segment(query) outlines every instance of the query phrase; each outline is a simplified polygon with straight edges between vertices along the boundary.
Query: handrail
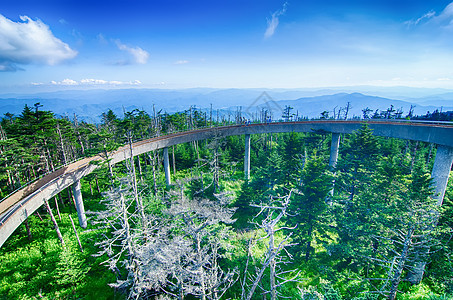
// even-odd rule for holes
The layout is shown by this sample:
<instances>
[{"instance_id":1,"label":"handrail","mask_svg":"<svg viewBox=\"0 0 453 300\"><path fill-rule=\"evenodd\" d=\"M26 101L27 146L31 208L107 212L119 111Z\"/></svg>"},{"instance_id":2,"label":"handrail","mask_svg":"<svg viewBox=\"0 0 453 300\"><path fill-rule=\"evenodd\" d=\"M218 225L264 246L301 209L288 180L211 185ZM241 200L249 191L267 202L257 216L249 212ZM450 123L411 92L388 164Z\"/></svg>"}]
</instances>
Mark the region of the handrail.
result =
<instances>
[{"instance_id":1,"label":"handrail","mask_svg":"<svg viewBox=\"0 0 453 300\"><path fill-rule=\"evenodd\" d=\"M17 191L21 190L47 176L48 175L53 173L69 165L85 158L87 157L80 157L78 158L73 160L66 163L67 164L60 165L52 171L49 171L45 173L40 175L32 180L27 182L28 183L23 184L19 187L17 188L1 199L0 198L0 203L4 200L8 198L12 195L16 193Z\"/></svg>"}]
</instances>

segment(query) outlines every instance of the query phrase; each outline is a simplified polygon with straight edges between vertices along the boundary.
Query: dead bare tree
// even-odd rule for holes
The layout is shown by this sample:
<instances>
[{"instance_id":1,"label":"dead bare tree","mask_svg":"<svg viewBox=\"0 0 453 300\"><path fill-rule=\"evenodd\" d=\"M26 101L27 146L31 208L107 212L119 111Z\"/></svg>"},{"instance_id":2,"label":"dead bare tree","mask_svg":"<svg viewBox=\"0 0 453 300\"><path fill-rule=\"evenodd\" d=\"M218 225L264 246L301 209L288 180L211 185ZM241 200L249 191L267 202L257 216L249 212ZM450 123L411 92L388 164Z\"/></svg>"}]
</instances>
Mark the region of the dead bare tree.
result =
<instances>
[{"instance_id":1,"label":"dead bare tree","mask_svg":"<svg viewBox=\"0 0 453 300\"><path fill-rule=\"evenodd\" d=\"M348 119L348 115L350 110L352 107L350 102L347 102L347 105L345 109L344 110L344 120L347 120Z\"/></svg>"},{"instance_id":2,"label":"dead bare tree","mask_svg":"<svg viewBox=\"0 0 453 300\"><path fill-rule=\"evenodd\" d=\"M111 237L107 233L103 233L103 239L95 244L101 249L95 256L101 256L105 254L109 257L104 263L113 271L117 271L119 265L124 265L127 271L127 279L118 279L115 283L109 285L115 288L122 288L131 287L130 297L135 297L139 292L139 272L137 256L138 247L143 239L143 231L134 224L140 223L138 211L132 209L134 202L134 197L131 192L132 188L132 184L126 180L121 181L121 186L108 192L104 193L105 199L101 201L105 204L106 209L95 213L97 218L94 224L98 224L103 229L110 233Z\"/></svg>"},{"instance_id":3,"label":"dead bare tree","mask_svg":"<svg viewBox=\"0 0 453 300\"><path fill-rule=\"evenodd\" d=\"M218 262L223 256L225 252L224 246L230 235L229 228L221 224L232 224L233 209L227 207L231 200L226 194L216 194L217 200L198 199L190 199L185 196L184 182L179 182L179 189L170 193L170 197L161 200L168 204L168 209L164 209L159 216L146 214L145 218L146 226L142 226L141 214L135 202L133 183L123 179L122 187L105 194L106 210L97 213L97 222L111 233L104 235L104 239L97 244L101 249L97 255L108 255L106 263L114 272L121 265L125 266L128 274L110 286L129 290L128 298L144 298L153 293L163 294L180 299L190 295L196 296L202 299L219 299L236 280L236 271L223 271Z\"/></svg>"},{"instance_id":4,"label":"dead bare tree","mask_svg":"<svg viewBox=\"0 0 453 300\"><path fill-rule=\"evenodd\" d=\"M263 290L263 294L270 294L271 299L275 300L279 295L278 289L283 285L289 282L297 281L297 277L299 276L299 272L288 278L287 276L294 270L283 270L281 266L287 264L292 257L285 249L293 244L289 243L290 235L286 236L282 241L276 243L275 236L276 232L283 230L291 230L296 228L280 227L279 221L286 215L290 200L291 192L285 196L277 198L270 198L269 204L251 205L260 209L260 211L255 217L255 219L261 216L264 217L260 223L254 223L259 229L264 231L264 235L256 240L255 243L263 240L267 240L267 250L261 266L256 269L256 273L250 276L251 283L248 288L248 292L246 297L244 297L245 293L243 291L243 298L250 300L258 287ZM267 291L260 283L267 269L269 269L270 288Z\"/></svg>"},{"instance_id":5,"label":"dead bare tree","mask_svg":"<svg viewBox=\"0 0 453 300\"><path fill-rule=\"evenodd\" d=\"M234 222L232 216L236 210L226 207L231 201L231 197L226 194L215 194L216 201L200 198L190 199L184 196L184 187L180 184L179 190L170 207L166 212L173 220L180 220L185 224L182 228L183 238L189 242L189 251L184 254L185 259L183 264L179 264L179 271L171 274L178 283L179 295L182 296L190 294L205 299L219 299L233 283L237 280L236 271L223 271L217 262L223 255L225 242L229 237L231 233L229 228L220 224L230 224Z\"/></svg>"},{"instance_id":6,"label":"dead bare tree","mask_svg":"<svg viewBox=\"0 0 453 300\"><path fill-rule=\"evenodd\" d=\"M135 163L133 154L132 139L132 133L129 129L129 131L127 131L127 137L129 148L129 158L126 162L126 166L128 170L129 176L131 180L132 184L134 198L137 206L137 209L140 215L145 232L146 230L147 223L146 221L146 217L144 212L144 208L142 198L139 194L135 167Z\"/></svg>"}]
</instances>

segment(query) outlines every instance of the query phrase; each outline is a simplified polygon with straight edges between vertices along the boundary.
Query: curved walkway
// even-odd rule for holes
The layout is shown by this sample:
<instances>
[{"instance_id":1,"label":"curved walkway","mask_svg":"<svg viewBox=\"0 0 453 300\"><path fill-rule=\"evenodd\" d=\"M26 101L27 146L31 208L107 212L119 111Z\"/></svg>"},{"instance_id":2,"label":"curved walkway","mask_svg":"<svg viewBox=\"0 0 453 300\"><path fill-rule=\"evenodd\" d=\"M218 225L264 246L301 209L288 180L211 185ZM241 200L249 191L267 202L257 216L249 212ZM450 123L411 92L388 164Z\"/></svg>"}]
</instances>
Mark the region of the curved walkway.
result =
<instances>
[{"instance_id":1,"label":"curved walkway","mask_svg":"<svg viewBox=\"0 0 453 300\"><path fill-rule=\"evenodd\" d=\"M69 165L49 174L32 184L18 191L14 194L0 202L0 247L23 221L43 204L45 199L50 199L65 189L79 182L79 180L93 171L96 167L91 161L102 160L100 156L86 158ZM349 134L360 128L365 121L327 121L286 122L280 123L240 125L208 128L171 134L141 141L133 144L133 156L179 144L216 137L223 137L237 135L244 135L268 133L303 132ZM380 136L427 142L443 146L448 149L453 149L453 125L439 122L432 123L426 122L402 122L380 121L366 121L375 135ZM130 157L129 146L124 146L111 154L113 165Z\"/></svg>"}]
</instances>

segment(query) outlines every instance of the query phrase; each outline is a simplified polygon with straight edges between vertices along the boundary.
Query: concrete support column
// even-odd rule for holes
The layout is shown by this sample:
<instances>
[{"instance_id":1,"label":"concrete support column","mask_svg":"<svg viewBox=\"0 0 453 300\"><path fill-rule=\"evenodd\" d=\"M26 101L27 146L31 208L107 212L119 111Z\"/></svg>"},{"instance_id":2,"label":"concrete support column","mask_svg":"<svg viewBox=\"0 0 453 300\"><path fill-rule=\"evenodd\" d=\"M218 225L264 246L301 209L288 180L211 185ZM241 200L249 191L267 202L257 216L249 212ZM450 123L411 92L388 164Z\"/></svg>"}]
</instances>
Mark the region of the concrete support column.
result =
<instances>
[{"instance_id":1,"label":"concrete support column","mask_svg":"<svg viewBox=\"0 0 453 300\"><path fill-rule=\"evenodd\" d=\"M331 149L330 152L329 167L332 169L334 169L336 165L338 157L339 152L340 134L338 133L332 133Z\"/></svg>"},{"instance_id":2,"label":"concrete support column","mask_svg":"<svg viewBox=\"0 0 453 300\"><path fill-rule=\"evenodd\" d=\"M433 180L435 196L434 197L437 201L437 205L441 206L443 202L444 197L453 161L453 148L448 146L438 145L437 147L437 151L431 176ZM427 262L424 259L419 261L415 261L413 269L408 274L406 279L413 284L418 284L422 280ZM420 251L429 252L429 247L422 247Z\"/></svg>"},{"instance_id":3,"label":"concrete support column","mask_svg":"<svg viewBox=\"0 0 453 300\"><path fill-rule=\"evenodd\" d=\"M442 205L452 165L453 161L453 148L446 146L438 145L432 173L431 175L434 181L435 191L437 202L438 205Z\"/></svg>"},{"instance_id":4,"label":"concrete support column","mask_svg":"<svg viewBox=\"0 0 453 300\"><path fill-rule=\"evenodd\" d=\"M87 223L85 211L83 201L81 190L81 187L80 180L77 180L72 186L72 190L76 206L79 222L79 223L82 228L86 228L87 227Z\"/></svg>"},{"instance_id":5,"label":"concrete support column","mask_svg":"<svg viewBox=\"0 0 453 300\"><path fill-rule=\"evenodd\" d=\"M244 170L245 178L246 180L250 179L250 134L245 134L245 149L244 166Z\"/></svg>"},{"instance_id":6,"label":"concrete support column","mask_svg":"<svg viewBox=\"0 0 453 300\"><path fill-rule=\"evenodd\" d=\"M170 170L169 157L168 152L168 148L166 147L163 148L164 163L164 167L166 182L167 185L170 185L171 183Z\"/></svg>"},{"instance_id":7,"label":"concrete support column","mask_svg":"<svg viewBox=\"0 0 453 300\"><path fill-rule=\"evenodd\" d=\"M335 167L337 162L339 151L340 138L340 134L338 133L332 133L332 137L329 162L329 167L332 171ZM330 196L327 196L326 201L329 205L333 205L332 198L333 194L334 196L335 181L333 181L333 183L332 188L330 192Z\"/></svg>"}]
</instances>

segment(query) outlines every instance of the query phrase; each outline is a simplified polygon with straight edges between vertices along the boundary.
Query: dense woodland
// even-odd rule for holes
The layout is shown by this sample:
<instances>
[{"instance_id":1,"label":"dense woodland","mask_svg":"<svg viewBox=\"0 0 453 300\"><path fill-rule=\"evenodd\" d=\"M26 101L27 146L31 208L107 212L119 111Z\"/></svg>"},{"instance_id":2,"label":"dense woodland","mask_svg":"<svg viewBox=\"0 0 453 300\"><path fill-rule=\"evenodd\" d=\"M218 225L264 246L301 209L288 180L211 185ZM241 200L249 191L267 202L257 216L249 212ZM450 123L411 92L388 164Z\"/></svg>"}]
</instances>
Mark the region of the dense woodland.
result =
<instances>
[{"instance_id":1,"label":"dense woodland","mask_svg":"<svg viewBox=\"0 0 453 300\"><path fill-rule=\"evenodd\" d=\"M0 192L2 198L25 184L77 159L101 153L106 159L96 171L82 180L84 202L90 223L85 231L71 224L77 217L70 190L50 200L26 221L0 249L0 299L284 299L449 299L453 299L453 244L452 238L453 186L451 179L442 207L435 204L430 174L437 147L426 143L375 137L365 123L356 133L341 136L340 155L335 168L329 167L330 133L297 133L252 135L251 178L245 181L243 170L244 136L234 136L178 145L169 149L173 185L166 187L160 149L113 166L109 164L108 153L122 145L172 132L243 122L240 111L231 118L220 118L193 108L176 114L138 111L126 112L122 118L109 111L104 114L102 124L90 124L57 117L37 104L32 108L27 106L19 117L8 114L1 120L0 163ZM364 118L393 118L406 117L392 109L372 115L370 110L364 108ZM287 106L281 118L289 122L295 116ZM267 112L255 118L268 121ZM347 118L347 110L343 109L338 118ZM324 113L320 118L330 118Z\"/></svg>"}]
</instances>

